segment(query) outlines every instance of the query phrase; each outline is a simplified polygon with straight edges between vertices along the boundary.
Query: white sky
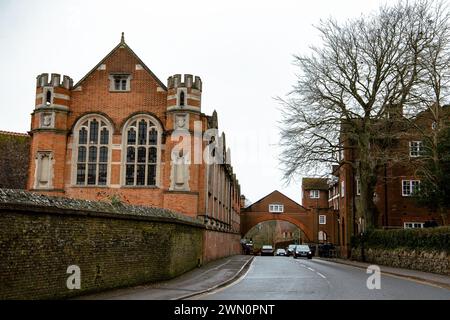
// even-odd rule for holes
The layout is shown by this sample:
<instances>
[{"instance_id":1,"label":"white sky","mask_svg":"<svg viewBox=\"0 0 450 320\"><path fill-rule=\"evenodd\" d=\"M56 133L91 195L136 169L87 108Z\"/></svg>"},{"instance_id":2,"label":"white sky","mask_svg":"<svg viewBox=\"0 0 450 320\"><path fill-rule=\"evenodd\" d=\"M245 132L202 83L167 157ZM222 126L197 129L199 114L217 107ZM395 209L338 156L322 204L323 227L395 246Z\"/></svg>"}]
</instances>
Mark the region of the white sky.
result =
<instances>
[{"instance_id":1,"label":"white sky","mask_svg":"<svg viewBox=\"0 0 450 320\"><path fill-rule=\"evenodd\" d=\"M284 186L278 161L279 149L277 145L279 140L277 122L280 118L279 106L274 97L287 95L295 81L296 67L292 65L293 55L307 53L309 45L318 43L317 33L312 25L331 16L342 20L370 12L386 1L381 0L245 1L175 1L111 1L50 1L0 0L0 69L0 130L26 132L30 126L30 114L34 108L35 90L35 76L44 72L71 75L75 83L100 61L120 40L121 31L125 32L125 41L164 84L170 75L188 73L200 76L203 82L202 111L208 114L217 109L220 130L225 132L233 166L241 185L242 192L253 202L276 189L301 202L300 181Z\"/></svg>"}]
</instances>

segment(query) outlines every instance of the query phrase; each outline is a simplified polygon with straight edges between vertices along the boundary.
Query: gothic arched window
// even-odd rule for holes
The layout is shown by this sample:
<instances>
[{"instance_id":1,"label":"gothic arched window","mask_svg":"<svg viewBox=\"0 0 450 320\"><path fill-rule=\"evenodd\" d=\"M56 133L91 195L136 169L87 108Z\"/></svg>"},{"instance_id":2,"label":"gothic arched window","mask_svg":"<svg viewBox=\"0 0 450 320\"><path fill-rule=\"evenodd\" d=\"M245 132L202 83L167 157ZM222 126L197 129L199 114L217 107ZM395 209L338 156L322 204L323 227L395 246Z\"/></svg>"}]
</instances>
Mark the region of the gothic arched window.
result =
<instances>
[{"instance_id":1,"label":"gothic arched window","mask_svg":"<svg viewBox=\"0 0 450 320\"><path fill-rule=\"evenodd\" d=\"M104 117L96 116L90 116L92 117L81 119L75 128L75 141L74 141L76 156L76 185L85 186L87 185L92 186L96 185L101 186L107 185L108 177L108 169L110 154L111 126Z\"/></svg>"},{"instance_id":2,"label":"gothic arched window","mask_svg":"<svg viewBox=\"0 0 450 320\"><path fill-rule=\"evenodd\" d=\"M161 129L156 120L148 116L143 115L135 117L128 121L124 129L124 136L125 143L124 171L125 175L124 180L124 185L129 186L158 186L158 171L160 159L160 141Z\"/></svg>"}]
</instances>

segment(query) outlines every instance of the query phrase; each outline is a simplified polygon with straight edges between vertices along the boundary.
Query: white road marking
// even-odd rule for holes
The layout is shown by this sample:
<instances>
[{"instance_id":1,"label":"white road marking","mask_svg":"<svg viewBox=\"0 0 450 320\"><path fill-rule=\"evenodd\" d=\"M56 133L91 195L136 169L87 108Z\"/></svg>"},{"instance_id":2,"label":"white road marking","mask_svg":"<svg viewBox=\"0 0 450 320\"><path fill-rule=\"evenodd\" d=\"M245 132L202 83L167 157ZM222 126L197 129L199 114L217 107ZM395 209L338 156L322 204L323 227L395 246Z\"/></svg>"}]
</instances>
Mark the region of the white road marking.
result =
<instances>
[{"instance_id":1,"label":"white road marking","mask_svg":"<svg viewBox=\"0 0 450 320\"><path fill-rule=\"evenodd\" d=\"M309 267L306 268L309 269L311 271L315 272L315 270Z\"/></svg>"},{"instance_id":2,"label":"white road marking","mask_svg":"<svg viewBox=\"0 0 450 320\"><path fill-rule=\"evenodd\" d=\"M327 278L322 274L318 272L316 272L318 275L325 279Z\"/></svg>"}]
</instances>

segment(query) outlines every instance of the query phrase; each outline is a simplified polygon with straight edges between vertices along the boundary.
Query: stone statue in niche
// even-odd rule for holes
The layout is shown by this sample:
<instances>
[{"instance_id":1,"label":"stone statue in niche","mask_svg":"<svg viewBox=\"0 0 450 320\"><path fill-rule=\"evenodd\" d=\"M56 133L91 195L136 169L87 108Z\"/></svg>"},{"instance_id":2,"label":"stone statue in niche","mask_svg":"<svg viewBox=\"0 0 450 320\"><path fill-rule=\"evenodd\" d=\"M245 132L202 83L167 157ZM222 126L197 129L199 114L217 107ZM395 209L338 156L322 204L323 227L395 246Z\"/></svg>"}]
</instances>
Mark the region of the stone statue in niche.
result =
<instances>
[{"instance_id":1,"label":"stone statue in niche","mask_svg":"<svg viewBox=\"0 0 450 320\"><path fill-rule=\"evenodd\" d=\"M42 122L42 126L45 127L50 127L52 124L52 114L43 114Z\"/></svg>"},{"instance_id":2,"label":"stone statue in niche","mask_svg":"<svg viewBox=\"0 0 450 320\"><path fill-rule=\"evenodd\" d=\"M190 138L188 129L189 127L189 114L175 114L173 119L174 123L174 131L172 137L175 141L179 141L178 143L171 152L171 158L172 162L171 167L171 184L170 189L172 190L189 191L189 176L190 154L189 147L190 149Z\"/></svg>"},{"instance_id":3,"label":"stone statue in niche","mask_svg":"<svg viewBox=\"0 0 450 320\"><path fill-rule=\"evenodd\" d=\"M175 129L177 130L182 129L187 129L186 126L186 116L184 115L177 115L176 118L176 125Z\"/></svg>"},{"instance_id":4,"label":"stone statue in niche","mask_svg":"<svg viewBox=\"0 0 450 320\"><path fill-rule=\"evenodd\" d=\"M177 186L181 186L184 185L184 156L183 149L182 149L178 152L177 159L175 165L175 183Z\"/></svg>"},{"instance_id":5,"label":"stone statue in niche","mask_svg":"<svg viewBox=\"0 0 450 320\"><path fill-rule=\"evenodd\" d=\"M171 178L170 190L179 191L189 191L189 153L182 149L174 149L172 152L171 175L170 180Z\"/></svg>"},{"instance_id":6,"label":"stone statue in niche","mask_svg":"<svg viewBox=\"0 0 450 320\"><path fill-rule=\"evenodd\" d=\"M36 167L35 188L41 188L48 189L52 187L53 167L53 157L51 152L44 152L38 151L35 161Z\"/></svg>"}]
</instances>

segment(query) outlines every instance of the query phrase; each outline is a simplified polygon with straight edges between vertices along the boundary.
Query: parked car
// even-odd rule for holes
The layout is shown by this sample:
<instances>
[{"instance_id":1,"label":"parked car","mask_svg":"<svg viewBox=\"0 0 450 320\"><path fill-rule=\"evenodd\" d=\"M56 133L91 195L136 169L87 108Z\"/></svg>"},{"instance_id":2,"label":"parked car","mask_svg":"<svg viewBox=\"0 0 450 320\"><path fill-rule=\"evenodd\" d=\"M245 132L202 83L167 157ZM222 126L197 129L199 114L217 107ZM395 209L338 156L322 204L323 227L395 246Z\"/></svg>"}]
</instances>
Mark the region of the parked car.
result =
<instances>
[{"instance_id":1,"label":"parked car","mask_svg":"<svg viewBox=\"0 0 450 320\"><path fill-rule=\"evenodd\" d=\"M307 243L304 245L308 245L312 253L312 256L315 256L316 254L316 244L314 243Z\"/></svg>"},{"instance_id":2,"label":"parked car","mask_svg":"<svg viewBox=\"0 0 450 320\"><path fill-rule=\"evenodd\" d=\"M270 245L263 245L261 249L261 256L267 255L272 256L274 255L274 250L272 246Z\"/></svg>"},{"instance_id":3,"label":"parked car","mask_svg":"<svg viewBox=\"0 0 450 320\"><path fill-rule=\"evenodd\" d=\"M297 245L294 251L294 253L293 255L295 259L299 257L307 257L308 259L312 259L312 252L309 247L308 245Z\"/></svg>"},{"instance_id":4,"label":"parked car","mask_svg":"<svg viewBox=\"0 0 450 320\"><path fill-rule=\"evenodd\" d=\"M318 255L321 257L333 257L335 254L335 249L334 245L330 243L325 243L327 244L320 244L318 250Z\"/></svg>"},{"instance_id":5,"label":"parked car","mask_svg":"<svg viewBox=\"0 0 450 320\"><path fill-rule=\"evenodd\" d=\"M294 255L293 254L293 253L295 249L295 247L298 245L292 244L291 245L290 244L286 250L287 257L288 256Z\"/></svg>"},{"instance_id":6,"label":"parked car","mask_svg":"<svg viewBox=\"0 0 450 320\"><path fill-rule=\"evenodd\" d=\"M286 256L287 254L285 249L279 248L281 249L277 249L276 252L276 256Z\"/></svg>"},{"instance_id":7,"label":"parked car","mask_svg":"<svg viewBox=\"0 0 450 320\"><path fill-rule=\"evenodd\" d=\"M253 254L253 245L252 243L248 243L243 246L244 252L244 254L249 255Z\"/></svg>"}]
</instances>

